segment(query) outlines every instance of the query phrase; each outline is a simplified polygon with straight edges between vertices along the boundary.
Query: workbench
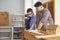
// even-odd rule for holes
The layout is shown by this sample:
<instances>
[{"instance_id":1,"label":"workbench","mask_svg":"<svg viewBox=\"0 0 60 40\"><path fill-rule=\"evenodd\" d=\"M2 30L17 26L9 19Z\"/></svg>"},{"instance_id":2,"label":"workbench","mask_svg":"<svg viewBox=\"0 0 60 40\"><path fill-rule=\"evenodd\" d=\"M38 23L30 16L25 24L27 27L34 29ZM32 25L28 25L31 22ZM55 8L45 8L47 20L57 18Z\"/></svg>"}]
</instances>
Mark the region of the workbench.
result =
<instances>
[{"instance_id":1,"label":"workbench","mask_svg":"<svg viewBox=\"0 0 60 40\"><path fill-rule=\"evenodd\" d=\"M27 40L25 39L32 40L60 40L60 34L56 34L48 35L43 35L30 32L25 30L23 33L23 37L22 40Z\"/></svg>"}]
</instances>

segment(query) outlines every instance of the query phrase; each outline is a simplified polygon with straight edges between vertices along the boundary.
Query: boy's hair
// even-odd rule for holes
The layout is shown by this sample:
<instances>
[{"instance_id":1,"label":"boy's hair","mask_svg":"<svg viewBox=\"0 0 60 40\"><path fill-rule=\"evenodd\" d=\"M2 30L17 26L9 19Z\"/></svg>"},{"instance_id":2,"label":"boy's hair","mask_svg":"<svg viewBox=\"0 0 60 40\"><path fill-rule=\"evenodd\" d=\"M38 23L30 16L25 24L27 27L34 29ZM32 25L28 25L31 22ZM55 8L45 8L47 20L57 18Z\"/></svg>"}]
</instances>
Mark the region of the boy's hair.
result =
<instances>
[{"instance_id":1,"label":"boy's hair","mask_svg":"<svg viewBox=\"0 0 60 40\"><path fill-rule=\"evenodd\" d=\"M33 14L33 10L30 8L28 8L27 11L27 13L32 12Z\"/></svg>"},{"instance_id":2,"label":"boy's hair","mask_svg":"<svg viewBox=\"0 0 60 40\"><path fill-rule=\"evenodd\" d=\"M42 5L44 5L40 2L36 2L34 6L34 7L38 7Z\"/></svg>"}]
</instances>

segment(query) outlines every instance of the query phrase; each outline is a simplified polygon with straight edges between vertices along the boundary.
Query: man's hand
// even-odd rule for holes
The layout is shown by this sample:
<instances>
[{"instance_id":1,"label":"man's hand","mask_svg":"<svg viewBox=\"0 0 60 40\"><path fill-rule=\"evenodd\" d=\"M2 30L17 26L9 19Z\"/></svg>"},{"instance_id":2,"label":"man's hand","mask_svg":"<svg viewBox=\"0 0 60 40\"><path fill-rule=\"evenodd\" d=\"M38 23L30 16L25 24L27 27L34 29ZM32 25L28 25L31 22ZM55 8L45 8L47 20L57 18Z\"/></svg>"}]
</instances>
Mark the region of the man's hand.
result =
<instances>
[{"instance_id":1,"label":"man's hand","mask_svg":"<svg viewBox=\"0 0 60 40\"><path fill-rule=\"evenodd\" d=\"M30 28L31 31L35 26L35 24L32 24Z\"/></svg>"},{"instance_id":2,"label":"man's hand","mask_svg":"<svg viewBox=\"0 0 60 40\"><path fill-rule=\"evenodd\" d=\"M38 29L39 31L42 27L43 23L41 21L38 25Z\"/></svg>"}]
</instances>

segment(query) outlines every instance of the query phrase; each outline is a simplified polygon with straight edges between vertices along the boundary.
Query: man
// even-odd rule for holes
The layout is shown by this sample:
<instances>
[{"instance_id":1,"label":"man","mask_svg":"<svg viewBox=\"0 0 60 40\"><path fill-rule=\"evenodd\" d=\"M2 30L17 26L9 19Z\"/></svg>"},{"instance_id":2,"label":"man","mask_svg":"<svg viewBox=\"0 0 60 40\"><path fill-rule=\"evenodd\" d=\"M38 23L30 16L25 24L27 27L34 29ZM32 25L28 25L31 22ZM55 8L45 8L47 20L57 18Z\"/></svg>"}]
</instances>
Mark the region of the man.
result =
<instances>
[{"instance_id":1,"label":"man","mask_svg":"<svg viewBox=\"0 0 60 40\"><path fill-rule=\"evenodd\" d=\"M27 15L24 16L27 18L27 19L25 23L26 23L26 28L27 30L31 30L35 28L36 26L36 16L34 14L32 9L30 8L28 8L27 11Z\"/></svg>"},{"instance_id":2,"label":"man","mask_svg":"<svg viewBox=\"0 0 60 40\"><path fill-rule=\"evenodd\" d=\"M48 25L52 25L53 24L53 20L49 10L46 8L44 8L42 3L40 2L36 2L34 6L36 9L36 11L37 23L38 30L41 30L39 29L46 31L46 26Z\"/></svg>"}]
</instances>

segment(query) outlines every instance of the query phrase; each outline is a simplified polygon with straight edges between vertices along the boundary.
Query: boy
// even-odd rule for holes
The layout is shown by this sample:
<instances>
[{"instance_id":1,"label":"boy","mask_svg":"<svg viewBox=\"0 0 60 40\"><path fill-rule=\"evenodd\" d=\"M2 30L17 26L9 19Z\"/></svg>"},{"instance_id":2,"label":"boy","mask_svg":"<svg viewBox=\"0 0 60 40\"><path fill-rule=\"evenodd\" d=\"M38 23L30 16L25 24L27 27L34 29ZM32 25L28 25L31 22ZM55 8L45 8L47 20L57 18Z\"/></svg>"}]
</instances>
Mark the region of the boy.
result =
<instances>
[{"instance_id":1,"label":"boy","mask_svg":"<svg viewBox=\"0 0 60 40\"><path fill-rule=\"evenodd\" d=\"M27 11L27 15L24 16L28 19L24 20L27 22L25 22L26 24L26 28L27 30L31 30L35 28L36 28L36 16L34 14L32 9L30 8L28 8Z\"/></svg>"}]
</instances>

